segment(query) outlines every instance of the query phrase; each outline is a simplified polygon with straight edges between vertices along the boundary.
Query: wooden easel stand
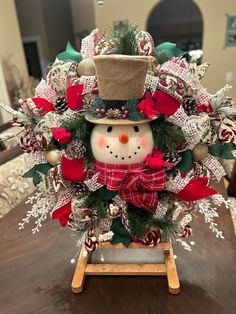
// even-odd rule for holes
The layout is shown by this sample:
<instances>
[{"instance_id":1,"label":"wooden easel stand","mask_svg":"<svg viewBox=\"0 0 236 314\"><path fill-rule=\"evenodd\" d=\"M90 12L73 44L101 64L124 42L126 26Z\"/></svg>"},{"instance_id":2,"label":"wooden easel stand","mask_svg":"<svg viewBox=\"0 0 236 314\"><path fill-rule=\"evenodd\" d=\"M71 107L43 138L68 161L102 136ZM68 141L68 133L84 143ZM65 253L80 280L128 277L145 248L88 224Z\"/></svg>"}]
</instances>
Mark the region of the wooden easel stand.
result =
<instances>
[{"instance_id":1,"label":"wooden easel stand","mask_svg":"<svg viewBox=\"0 0 236 314\"><path fill-rule=\"evenodd\" d=\"M163 264L89 264L91 253L85 254L85 250L86 249L82 248L78 259L71 286L74 293L81 293L83 289L84 280L86 275L111 275L115 276L124 275L131 276L129 275L140 276L167 276L168 285L168 289L171 294L178 294L180 291L180 286L175 260L173 254L173 249L171 243L160 243L151 249L158 249L163 251L165 263ZM113 245L109 242L104 242L99 245L99 249L126 249L122 243L117 244ZM127 249L149 249L151 248L141 244L135 243L131 243Z\"/></svg>"}]
</instances>

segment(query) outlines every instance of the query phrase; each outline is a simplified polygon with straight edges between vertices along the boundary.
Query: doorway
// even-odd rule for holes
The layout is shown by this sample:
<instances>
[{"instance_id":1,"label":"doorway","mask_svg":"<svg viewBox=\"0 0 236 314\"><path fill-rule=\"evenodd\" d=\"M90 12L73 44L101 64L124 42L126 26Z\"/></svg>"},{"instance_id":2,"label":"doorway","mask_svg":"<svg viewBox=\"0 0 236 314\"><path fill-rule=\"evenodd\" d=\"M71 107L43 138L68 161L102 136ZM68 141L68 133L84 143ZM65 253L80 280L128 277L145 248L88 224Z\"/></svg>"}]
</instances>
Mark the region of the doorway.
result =
<instances>
[{"instance_id":1,"label":"doorway","mask_svg":"<svg viewBox=\"0 0 236 314\"><path fill-rule=\"evenodd\" d=\"M191 0L161 0L153 9L150 14L148 18L147 25L147 30L152 36L156 45L157 45L163 42L171 42L176 43L178 48L184 51L198 50L202 48L203 26L203 20L201 12L195 2Z\"/></svg>"}]
</instances>

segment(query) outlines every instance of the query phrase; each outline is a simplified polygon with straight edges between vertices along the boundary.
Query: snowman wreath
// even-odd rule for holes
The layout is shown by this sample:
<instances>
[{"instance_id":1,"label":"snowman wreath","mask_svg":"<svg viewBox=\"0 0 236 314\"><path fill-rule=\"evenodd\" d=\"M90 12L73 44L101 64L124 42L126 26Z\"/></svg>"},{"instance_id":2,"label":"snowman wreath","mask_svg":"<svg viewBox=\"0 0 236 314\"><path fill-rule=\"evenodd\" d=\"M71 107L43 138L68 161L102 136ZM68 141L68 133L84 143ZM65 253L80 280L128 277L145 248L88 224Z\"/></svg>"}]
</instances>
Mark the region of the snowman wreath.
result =
<instances>
[{"instance_id":1,"label":"snowman wreath","mask_svg":"<svg viewBox=\"0 0 236 314\"><path fill-rule=\"evenodd\" d=\"M203 214L206 222L217 237L224 238L214 219L218 217L217 207L223 203L228 207L228 202L209 185L212 180L219 181L226 173L216 157L235 159L232 151L236 149L236 126L231 116L233 112L232 100L224 95L230 87L226 86L214 95L209 94L201 85L201 80L209 64L197 65L196 59L178 50L171 50L167 44L161 45L154 49L153 41L149 33L143 31L138 32L133 25L120 32L113 32L113 37L109 39L106 32L100 34L97 29L82 41L81 52L77 52L68 42L66 50L58 55L47 75L36 88L35 97L19 101L20 107L18 111L9 110L13 116L13 124L23 127L24 133L20 141L29 168L24 176L33 178L38 191L27 201L33 205L19 225L20 230L31 218L35 218L35 226L32 231L37 232L48 215L59 221L61 226L67 226L78 234L78 245L84 245L89 252L95 250L101 241L109 241L113 244L122 242L126 247L132 242L137 242L153 247L158 243L170 241L171 237L182 244L186 250L191 250L192 241L188 243L186 239L192 234L191 221L196 212ZM163 54L167 57L162 61Z\"/></svg>"}]
</instances>

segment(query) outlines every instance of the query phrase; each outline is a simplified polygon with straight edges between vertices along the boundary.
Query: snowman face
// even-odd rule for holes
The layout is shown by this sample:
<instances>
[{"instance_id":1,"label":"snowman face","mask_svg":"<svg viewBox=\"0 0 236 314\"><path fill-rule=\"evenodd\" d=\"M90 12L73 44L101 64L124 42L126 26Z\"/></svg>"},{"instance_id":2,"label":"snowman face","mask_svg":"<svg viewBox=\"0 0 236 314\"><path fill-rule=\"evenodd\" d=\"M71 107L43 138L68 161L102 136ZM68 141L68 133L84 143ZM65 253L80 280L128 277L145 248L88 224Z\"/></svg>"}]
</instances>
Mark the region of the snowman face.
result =
<instances>
[{"instance_id":1,"label":"snowman face","mask_svg":"<svg viewBox=\"0 0 236 314\"><path fill-rule=\"evenodd\" d=\"M91 135L91 146L93 154L96 160L102 162L110 164L131 164L143 162L145 161L147 154L151 153L154 146L152 132L149 123L141 123L143 124L131 125L95 125Z\"/></svg>"}]
</instances>

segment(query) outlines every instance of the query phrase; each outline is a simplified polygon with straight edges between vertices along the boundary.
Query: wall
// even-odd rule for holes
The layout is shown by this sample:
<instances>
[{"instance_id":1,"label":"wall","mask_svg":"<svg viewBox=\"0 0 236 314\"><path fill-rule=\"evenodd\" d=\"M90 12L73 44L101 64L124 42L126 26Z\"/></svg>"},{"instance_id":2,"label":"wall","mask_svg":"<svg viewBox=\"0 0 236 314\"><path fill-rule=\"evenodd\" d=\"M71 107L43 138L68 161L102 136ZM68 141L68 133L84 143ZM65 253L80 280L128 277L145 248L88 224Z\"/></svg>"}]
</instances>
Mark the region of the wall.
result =
<instances>
[{"instance_id":1,"label":"wall","mask_svg":"<svg viewBox=\"0 0 236 314\"><path fill-rule=\"evenodd\" d=\"M229 70L233 75L233 80L229 83L235 86L231 92L231 94L236 102L236 64L235 60L236 52L236 47L228 47L224 49L224 44L226 25L226 12L230 15L236 15L236 0L195 0L203 16L204 22L203 48L204 52L203 61L210 61L211 65L204 79L204 84L209 91L213 93L226 84L226 74ZM96 4L96 0L94 0L95 21L96 27L103 29L108 26L112 25L114 21L127 19L130 23L139 22L139 29L146 29L149 15L152 10L159 2L155 0L121 0L117 1L113 0L105 0L104 6L100 7Z\"/></svg>"},{"instance_id":2,"label":"wall","mask_svg":"<svg viewBox=\"0 0 236 314\"><path fill-rule=\"evenodd\" d=\"M23 75L27 75L27 71L23 49L21 42L21 38L19 28L14 1L15 0L1 0L0 5L0 62L4 57L4 59L11 55L11 59L18 68ZM4 102L5 104L10 105L9 100L7 93L5 84L3 80L3 74L1 71L0 84L1 86L0 91L0 101ZM2 114L2 122L6 122L10 119L9 115L0 113L0 117Z\"/></svg>"},{"instance_id":3,"label":"wall","mask_svg":"<svg viewBox=\"0 0 236 314\"><path fill-rule=\"evenodd\" d=\"M15 0L16 6L20 27L21 34L22 38L31 37L36 37L39 41L42 48L42 65L44 66L49 63L49 53L47 37L46 29L44 21L43 13L41 4L41 0Z\"/></svg>"},{"instance_id":4,"label":"wall","mask_svg":"<svg viewBox=\"0 0 236 314\"><path fill-rule=\"evenodd\" d=\"M23 49L21 43L21 39L16 11L15 7L14 0L1 0L0 5L0 57L6 57L10 55L21 72L26 72L26 66Z\"/></svg>"},{"instance_id":5,"label":"wall","mask_svg":"<svg viewBox=\"0 0 236 314\"><path fill-rule=\"evenodd\" d=\"M198 5L203 15L204 23L204 27L203 50L204 50L203 61L210 61L211 65L204 79L204 84L210 92L214 92L222 87L226 82L226 72L232 72L233 78L229 84L234 87L230 93L236 102L236 46L232 47L224 47L226 24L226 14L232 15L236 15L236 0L230 0L225 1L217 0L197 0L195 1Z\"/></svg>"},{"instance_id":6,"label":"wall","mask_svg":"<svg viewBox=\"0 0 236 314\"><path fill-rule=\"evenodd\" d=\"M46 32L48 49L49 59L51 63L59 52L64 51L68 40L73 44L73 37L72 20L70 6L70 2L67 0L41 0L42 12Z\"/></svg>"},{"instance_id":7,"label":"wall","mask_svg":"<svg viewBox=\"0 0 236 314\"><path fill-rule=\"evenodd\" d=\"M81 36L84 32L90 32L95 28L95 24L94 5L93 0L70 0L71 8L72 19L74 36L75 40L76 48L80 50L80 46Z\"/></svg>"},{"instance_id":8,"label":"wall","mask_svg":"<svg viewBox=\"0 0 236 314\"><path fill-rule=\"evenodd\" d=\"M72 22L70 6L70 0L15 0L18 14L22 38L31 37L35 37L39 38L42 48L43 68L49 63L54 61L56 55L65 49L68 40L73 43L73 37Z\"/></svg>"}]
</instances>

